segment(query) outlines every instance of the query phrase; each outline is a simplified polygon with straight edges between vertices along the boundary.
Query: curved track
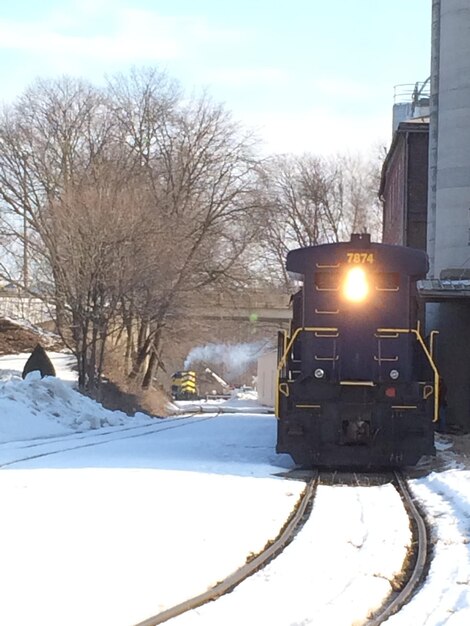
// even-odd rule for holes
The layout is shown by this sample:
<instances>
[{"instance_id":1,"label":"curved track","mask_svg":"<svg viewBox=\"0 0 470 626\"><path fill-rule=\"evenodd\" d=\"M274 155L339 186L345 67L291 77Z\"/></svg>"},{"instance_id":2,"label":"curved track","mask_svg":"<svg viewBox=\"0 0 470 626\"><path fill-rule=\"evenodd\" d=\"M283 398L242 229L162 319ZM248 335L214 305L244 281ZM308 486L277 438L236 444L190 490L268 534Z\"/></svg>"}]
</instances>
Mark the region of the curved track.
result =
<instances>
[{"instance_id":1,"label":"curved track","mask_svg":"<svg viewBox=\"0 0 470 626\"><path fill-rule=\"evenodd\" d=\"M179 604L141 622L135 626L155 626L215 599L230 591L248 577L263 567L283 550L286 545L292 540L306 516L308 516L308 510L313 501L318 481L318 472L316 472L308 483L294 512L278 536L272 543L268 543L263 551L248 562L242 567L209 590L184 602Z\"/></svg>"},{"instance_id":2,"label":"curved track","mask_svg":"<svg viewBox=\"0 0 470 626\"><path fill-rule=\"evenodd\" d=\"M217 598L230 591L241 582L261 568L278 555L295 536L300 527L308 516L314 500L317 485L347 484L354 486L370 486L393 481L406 507L413 533L413 539L407 559L407 571L403 573L403 579L399 587L386 601L381 609L367 622L367 626L378 626L395 613L409 600L423 580L427 561L427 530L423 519L413 500L405 480L400 472L367 474L357 473L320 472L315 471L307 484L301 499L296 509L275 541L268 544L263 551L241 568L210 589L203 593L136 624L136 626L156 626Z\"/></svg>"},{"instance_id":3,"label":"curved track","mask_svg":"<svg viewBox=\"0 0 470 626\"><path fill-rule=\"evenodd\" d=\"M370 486L393 481L400 494L408 513L413 534L413 539L407 560L407 571L403 573L399 587L386 601L381 609L367 622L367 626L378 626L399 610L413 595L423 580L428 557L426 525L412 498L405 479L399 472L383 474L379 473L371 474L336 472L308 472L309 480L294 512L274 542L269 542L263 551L211 589L199 595L140 622L137 626L152 626L160 624L219 597L228 592L265 565L279 554L293 538L307 518L314 499L317 485L321 483L326 485L343 484L354 486ZM123 439L146 436L151 432L155 433L185 426L190 423L212 419L217 415L184 416L162 420L151 425L119 428L109 432L90 432L17 443L15 447L0 445L0 468L9 466L40 457L52 455L85 447L101 445L117 439ZM307 478L304 471L297 478Z\"/></svg>"},{"instance_id":4,"label":"curved track","mask_svg":"<svg viewBox=\"0 0 470 626\"><path fill-rule=\"evenodd\" d=\"M409 516L413 535L413 540L410 554L408 556L409 567L406 578L401 589L397 591L375 615L372 619L367 622L367 626L377 626L382 623L399 610L409 601L422 582L425 575L428 556L428 535L426 525L423 517L414 502L406 481L401 473L396 470L394 476L397 488L403 500Z\"/></svg>"}]
</instances>

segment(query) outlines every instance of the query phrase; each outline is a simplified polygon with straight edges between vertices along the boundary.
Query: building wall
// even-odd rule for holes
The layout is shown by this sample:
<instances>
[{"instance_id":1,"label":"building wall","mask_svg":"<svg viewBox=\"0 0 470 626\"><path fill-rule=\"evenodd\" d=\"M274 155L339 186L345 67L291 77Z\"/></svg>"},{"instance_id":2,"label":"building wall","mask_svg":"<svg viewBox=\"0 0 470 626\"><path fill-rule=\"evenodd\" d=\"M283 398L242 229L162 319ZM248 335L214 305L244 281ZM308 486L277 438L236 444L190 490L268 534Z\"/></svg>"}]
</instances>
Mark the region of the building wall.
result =
<instances>
[{"instance_id":1,"label":"building wall","mask_svg":"<svg viewBox=\"0 0 470 626\"><path fill-rule=\"evenodd\" d=\"M400 124L386 160L381 185L384 202L384 227L385 241L421 247L426 236L431 278L440 278L442 270L452 270L446 275L457 279L470 270L470 0L432 0L431 99L428 160L429 176L425 175L424 137L417 134L410 134L405 142L397 138L412 122ZM428 303L426 307L426 331L437 329L439 333L436 346L437 364L441 375L445 378L448 390L448 418L451 425L470 432L470 353L467 348L470 331L470 301ZM405 190L405 200L400 208L399 193L392 189L395 184L402 184ZM429 181L427 216L427 229L423 202L426 196L423 187ZM400 231L400 218L390 213L403 211L402 233Z\"/></svg>"},{"instance_id":2,"label":"building wall","mask_svg":"<svg viewBox=\"0 0 470 626\"><path fill-rule=\"evenodd\" d=\"M408 132L407 183L406 216L406 226L405 245L416 248L426 250L427 236L427 203L428 181L428 131Z\"/></svg>"},{"instance_id":3,"label":"building wall","mask_svg":"<svg viewBox=\"0 0 470 626\"><path fill-rule=\"evenodd\" d=\"M405 188L404 184L405 172L406 148L403 136L398 136L390 153L382 175L383 188L382 195L384 206L383 233L383 242L390 244L402 244L404 233L404 220Z\"/></svg>"},{"instance_id":4,"label":"building wall","mask_svg":"<svg viewBox=\"0 0 470 626\"><path fill-rule=\"evenodd\" d=\"M386 243L404 245L426 250L427 192L428 146L428 127L426 123L409 122L400 124L397 130L382 173L381 193L384 205L384 224L383 241Z\"/></svg>"}]
</instances>

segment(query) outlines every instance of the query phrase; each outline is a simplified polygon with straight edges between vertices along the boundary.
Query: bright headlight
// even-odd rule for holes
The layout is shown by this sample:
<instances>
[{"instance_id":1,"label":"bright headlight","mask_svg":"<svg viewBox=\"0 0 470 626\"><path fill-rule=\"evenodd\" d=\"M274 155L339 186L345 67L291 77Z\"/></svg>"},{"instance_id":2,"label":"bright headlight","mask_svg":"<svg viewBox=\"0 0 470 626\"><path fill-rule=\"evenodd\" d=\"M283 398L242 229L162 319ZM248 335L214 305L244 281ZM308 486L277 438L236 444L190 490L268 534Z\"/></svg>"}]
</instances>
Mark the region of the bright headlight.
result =
<instances>
[{"instance_id":1,"label":"bright headlight","mask_svg":"<svg viewBox=\"0 0 470 626\"><path fill-rule=\"evenodd\" d=\"M392 369L389 374L391 379L393 380L397 380L399 377L399 373L396 369Z\"/></svg>"},{"instance_id":2,"label":"bright headlight","mask_svg":"<svg viewBox=\"0 0 470 626\"><path fill-rule=\"evenodd\" d=\"M325 375L324 369L318 368L316 370L315 368L314 374L315 378L320 379L324 377Z\"/></svg>"},{"instance_id":3,"label":"bright headlight","mask_svg":"<svg viewBox=\"0 0 470 626\"><path fill-rule=\"evenodd\" d=\"M361 302L365 300L369 292L369 285L367 279L367 275L365 271L362 267L353 267L347 271L343 286L343 294L346 299L352 302Z\"/></svg>"}]
</instances>

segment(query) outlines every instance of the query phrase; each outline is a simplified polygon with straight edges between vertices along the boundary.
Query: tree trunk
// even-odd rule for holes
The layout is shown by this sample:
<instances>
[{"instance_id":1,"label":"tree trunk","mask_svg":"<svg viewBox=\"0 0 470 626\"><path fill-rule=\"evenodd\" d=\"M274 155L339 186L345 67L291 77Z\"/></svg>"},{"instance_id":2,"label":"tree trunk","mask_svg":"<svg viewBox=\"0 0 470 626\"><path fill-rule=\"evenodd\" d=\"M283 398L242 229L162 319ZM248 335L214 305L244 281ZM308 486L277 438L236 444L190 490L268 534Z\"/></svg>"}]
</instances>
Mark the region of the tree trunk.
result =
<instances>
[{"instance_id":1,"label":"tree trunk","mask_svg":"<svg viewBox=\"0 0 470 626\"><path fill-rule=\"evenodd\" d=\"M157 354L155 350L153 350L149 358L149 360L144 377L142 384L142 389L149 389L151 386L158 364L158 359Z\"/></svg>"}]
</instances>

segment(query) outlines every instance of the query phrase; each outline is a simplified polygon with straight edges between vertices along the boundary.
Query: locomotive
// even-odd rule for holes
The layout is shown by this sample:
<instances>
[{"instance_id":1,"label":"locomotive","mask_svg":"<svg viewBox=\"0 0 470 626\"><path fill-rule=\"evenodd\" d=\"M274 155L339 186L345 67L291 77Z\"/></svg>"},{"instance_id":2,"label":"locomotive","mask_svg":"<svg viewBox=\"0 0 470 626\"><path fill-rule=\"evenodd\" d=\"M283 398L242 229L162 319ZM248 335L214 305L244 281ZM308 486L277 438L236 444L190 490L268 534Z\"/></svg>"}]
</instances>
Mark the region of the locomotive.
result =
<instances>
[{"instance_id":1,"label":"locomotive","mask_svg":"<svg viewBox=\"0 0 470 626\"><path fill-rule=\"evenodd\" d=\"M177 371L172 376L171 395L174 400L196 400L199 398L197 385L196 374L194 371L184 370L186 371Z\"/></svg>"},{"instance_id":2,"label":"locomotive","mask_svg":"<svg viewBox=\"0 0 470 626\"><path fill-rule=\"evenodd\" d=\"M297 464L306 467L380 468L415 465L422 455L434 455L434 422L438 421L439 401L439 374L433 358L434 331L424 339L421 329L421 316L416 283L428 272L428 260L425 251L394 245L372 243L368 234L353 234L350 241L295 249L288 253L286 265L288 272L301 281L302 287L291 297L293 312L290 331L279 333L275 412L277 419L277 452L290 454Z\"/></svg>"}]
</instances>

